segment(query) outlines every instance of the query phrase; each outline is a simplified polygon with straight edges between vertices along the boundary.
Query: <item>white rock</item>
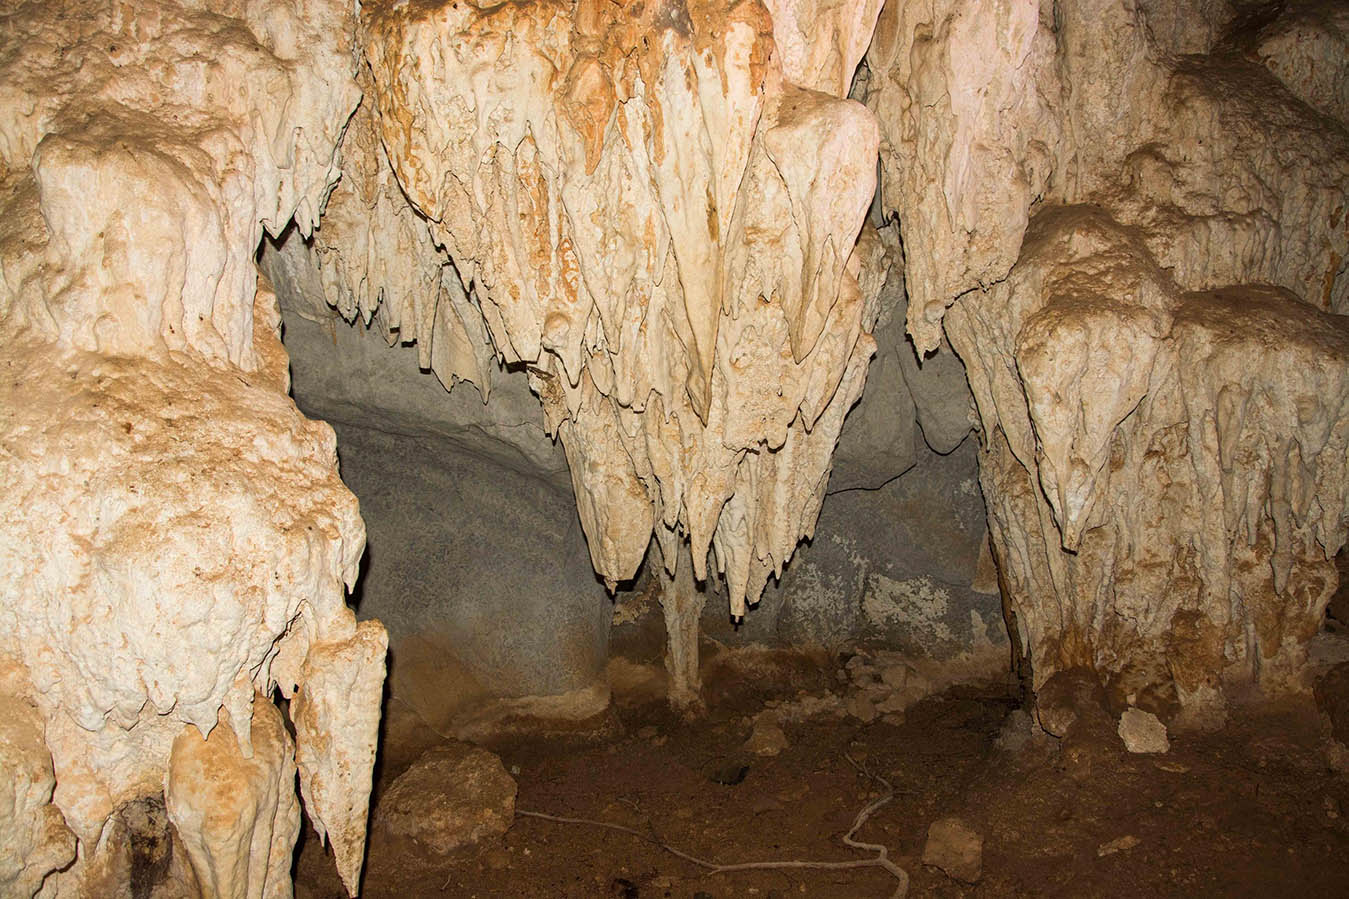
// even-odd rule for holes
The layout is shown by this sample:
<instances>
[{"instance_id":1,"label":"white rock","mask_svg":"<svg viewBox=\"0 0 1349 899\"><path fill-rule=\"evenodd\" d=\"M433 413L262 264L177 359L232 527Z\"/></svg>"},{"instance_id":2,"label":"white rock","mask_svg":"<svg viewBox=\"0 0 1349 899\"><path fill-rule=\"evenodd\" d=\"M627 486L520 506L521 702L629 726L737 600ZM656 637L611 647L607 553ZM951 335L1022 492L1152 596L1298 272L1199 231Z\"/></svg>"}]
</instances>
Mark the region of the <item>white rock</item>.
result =
<instances>
[{"instance_id":1,"label":"white rock","mask_svg":"<svg viewBox=\"0 0 1349 899\"><path fill-rule=\"evenodd\" d=\"M354 625L342 589L354 581L365 536L354 498L338 479L332 429L304 418L290 401L274 296L253 263L263 230L311 232L337 172L336 145L357 101L350 6L335 0L298 0L282 4L153 2L127 7L78 1L28 6L0 35L0 202L8 224L0 238L0 410L0 568L15 575L0 585L0 666L17 665L31 685L55 779L52 801L33 821L64 819L81 844L78 859L48 882L55 895L99 895L100 835L111 814L161 791L183 728L200 742L227 717L237 745L201 757L220 779L261 764L253 784L295 765L290 742L276 736L276 711L254 697L304 687L314 701L348 705L335 724L378 717L382 653L365 654L357 691L324 697L342 684L317 650ZM283 772L278 795L235 796L283 846L202 836L202 871L247 868L249 876L219 881L221 895L249 894L264 876L277 896L288 890L288 865L267 859L289 857L294 827L269 828L275 808L298 806ZM334 733L324 723L299 735L311 768L342 767L341 808L311 807L337 836L363 836L374 726ZM201 790L181 787L171 799L183 821L212 819ZM363 847L335 840L352 889ZM41 865L63 865L53 850Z\"/></svg>"},{"instance_id":2,"label":"white rock","mask_svg":"<svg viewBox=\"0 0 1349 899\"><path fill-rule=\"evenodd\" d=\"M1341 207L1349 186L1349 139L1270 81L1271 72L1308 103L1334 116L1344 111L1344 17L1290 9L1260 32L1257 54L1236 63L1228 52L1206 57L1234 10L1224 0L1091 0L1059 5L1051 22L1036 0L945 0L885 7L869 55L867 102L882 122L883 204L899 214L905 250L910 332L920 352L938 346L943 330L966 365L987 445L980 471L994 546L1039 682L1073 665L1169 672L1186 720L1219 703L1223 680L1258 678L1270 690L1293 684L1333 575L1329 562L1349 533L1349 329L1340 313L1349 312L1349 241ZM1258 664L1244 652L1252 626L1276 653Z\"/></svg>"},{"instance_id":3,"label":"white rock","mask_svg":"<svg viewBox=\"0 0 1349 899\"><path fill-rule=\"evenodd\" d=\"M842 98L880 7L873 3L782 4L781 17L745 16L713 2L675 23L655 4L633 10L583 6L584 16L556 6L366 6L363 21L379 135L393 173L471 289L492 346L509 363L527 363L549 427L564 443L594 568L612 583L633 576L654 533L669 571L680 539L688 538L697 579L703 580L709 545L728 583L732 615L741 615L813 527L823 495L831 451L865 376L876 312L858 277L878 291L887 263L874 232L856 243L875 185L876 121L862 106ZM397 296L400 339L429 343L429 360L445 381L473 375L480 332L445 326L455 352L438 351L426 277ZM389 283L376 258L358 247L395 244L388 234L344 242L345 282ZM329 302L372 316L379 295L338 287ZM408 219L377 212L370 226L388 231Z\"/></svg>"},{"instance_id":4,"label":"white rock","mask_svg":"<svg viewBox=\"0 0 1349 899\"><path fill-rule=\"evenodd\" d=\"M1131 707L1121 714L1118 732L1127 750L1132 753L1165 753L1169 751L1170 745L1165 725L1152 713Z\"/></svg>"}]
</instances>

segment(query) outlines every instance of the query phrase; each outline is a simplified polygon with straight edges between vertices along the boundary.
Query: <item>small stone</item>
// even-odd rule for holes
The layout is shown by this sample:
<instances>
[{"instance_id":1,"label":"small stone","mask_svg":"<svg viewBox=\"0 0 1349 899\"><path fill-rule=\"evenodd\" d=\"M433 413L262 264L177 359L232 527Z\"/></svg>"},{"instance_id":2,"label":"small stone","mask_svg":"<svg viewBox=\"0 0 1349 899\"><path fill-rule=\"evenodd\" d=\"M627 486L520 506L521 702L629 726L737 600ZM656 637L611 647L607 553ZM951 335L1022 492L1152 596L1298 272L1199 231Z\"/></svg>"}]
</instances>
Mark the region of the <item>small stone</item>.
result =
<instances>
[{"instance_id":1,"label":"small stone","mask_svg":"<svg viewBox=\"0 0 1349 899\"><path fill-rule=\"evenodd\" d=\"M1097 852L1097 857L1103 857L1134 848L1138 845L1140 841L1136 836L1130 835L1126 835L1105 843L1099 846Z\"/></svg>"},{"instance_id":2,"label":"small stone","mask_svg":"<svg viewBox=\"0 0 1349 899\"><path fill-rule=\"evenodd\" d=\"M845 670L855 678L864 669L869 668L869 662L868 658L860 654L851 657L845 664Z\"/></svg>"},{"instance_id":3,"label":"small stone","mask_svg":"<svg viewBox=\"0 0 1349 899\"><path fill-rule=\"evenodd\" d=\"M1154 714L1135 708L1128 709L1121 715L1118 732L1127 750L1132 753L1167 753L1170 747L1165 725Z\"/></svg>"},{"instance_id":4,"label":"small stone","mask_svg":"<svg viewBox=\"0 0 1349 899\"><path fill-rule=\"evenodd\" d=\"M513 824L516 784L495 754L466 743L454 742L429 749L405 772L397 778L379 802L375 811L375 823L393 837L410 839L434 854L445 855L456 849L505 832Z\"/></svg>"},{"instance_id":5,"label":"small stone","mask_svg":"<svg viewBox=\"0 0 1349 899\"><path fill-rule=\"evenodd\" d=\"M954 879L969 883L975 883L981 878L982 852L983 837L959 817L946 817L933 822L929 829L922 859L923 864L938 868Z\"/></svg>"},{"instance_id":6,"label":"small stone","mask_svg":"<svg viewBox=\"0 0 1349 899\"><path fill-rule=\"evenodd\" d=\"M753 731L743 747L745 751L761 756L775 756L790 745L785 733L777 723L769 717L763 717L756 721Z\"/></svg>"},{"instance_id":7,"label":"small stone","mask_svg":"<svg viewBox=\"0 0 1349 899\"><path fill-rule=\"evenodd\" d=\"M659 733L658 728L653 725L647 725L638 730L637 735L638 738L644 740L650 740L656 737Z\"/></svg>"},{"instance_id":8,"label":"small stone","mask_svg":"<svg viewBox=\"0 0 1349 899\"><path fill-rule=\"evenodd\" d=\"M874 704L865 694L855 693L847 699L846 707L848 714L865 724L871 723L877 716L877 710Z\"/></svg>"}]
</instances>

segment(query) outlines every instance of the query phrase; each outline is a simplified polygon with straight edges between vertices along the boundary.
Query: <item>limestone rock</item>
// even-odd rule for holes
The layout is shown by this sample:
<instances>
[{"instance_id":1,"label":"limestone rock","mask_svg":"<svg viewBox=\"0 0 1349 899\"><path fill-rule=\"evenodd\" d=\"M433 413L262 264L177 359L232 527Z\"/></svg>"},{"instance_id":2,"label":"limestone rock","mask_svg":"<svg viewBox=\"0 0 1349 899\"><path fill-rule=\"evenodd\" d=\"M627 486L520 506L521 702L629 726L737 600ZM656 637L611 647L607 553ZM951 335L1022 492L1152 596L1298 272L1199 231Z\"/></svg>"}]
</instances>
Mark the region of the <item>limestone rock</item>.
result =
<instances>
[{"instance_id":1,"label":"limestone rock","mask_svg":"<svg viewBox=\"0 0 1349 899\"><path fill-rule=\"evenodd\" d=\"M495 754L466 743L449 743L427 751L405 772L398 777L380 799L375 812L375 825L391 836L414 841L425 850L438 855L445 855L457 849L506 832L514 821L516 785Z\"/></svg>"},{"instance_id":2,"label":"limestone rock","mask_svg":"<svg viewBox=\"0 0 1349 899\"><path fill-rule=\"evenodd\" d=\"M1124 710L1120 718L1118 732L1127 750L1131 753L1165 753L1169 751L1170 746L1165 725L1154 714L1135 708Z\"/></svg>"},{"instance_id":3,"label":"limestone rock","mask_svg":"<svg viewBox=\"0 0 1349 899\"><path fill-rule=\"evenodd\" d=\"M350 618L342 592L355 578L364 536L354 499L337 478L332 431L301 416L285 393L288 384L274 295L253 262L264 229L278 235L292 219L303 234L311 231L338 173L334 150L357 99L351 10L336 0L115 5L70 0L9 8L0 43L0 357L6 373L0 396L0 567L15 574L0 585L0 656L25 670L56 776L52 799L80 843L76 862L56 877L55 895L88 894L111 843L103 838L112 815L162 790L176 740L189 725L208 738L224 711L236 731L238 759L254 758L252 717L276 715L253 697L311 680L319 691L328 672L309 644ZM329 731L309 731L300 741L315 757L327 759ZM353 792L333 827L364 816L366 795ZM377 689L356 695L351 714L378 717ZM287 747L269 765L290 764Z\"/></svg>"},{"instance_id":4,"label":"limestone rock","mask_svg":"<svg viewBox=\"0 0 1349 899\"><path fill-rule=\"evenodd\" d=\"M48 873L64 866L74 859L75 839L58 810L51 802L55 782L50 753L43 742L41 718L36 707L20 697L6 693L0 694L0 769L6 773L0 784L0 895L27 897L35 894Z\"/></svg>"},{"instance_id":5,"label":"limestone rock","mask_svg":"<svg viewBox=\"0 0 1349 899\"><path fill-rule=\"evenodd\" d=\"M1344 124L1349 124L1349 8L1332 0L1310 0L1291 4L1286 13L1276 18L1261 30L1255 41L1255 55L1292 93L1322 114L1329 116Z\"/></svg>"},{"instance_id":6,"label":"limestone rock","mask_svg":"<svg viewBox=\"0 0 1349 899\"><path fill-rule=\"evenodd\" d=\"M341 877L351 896L359 891L360 873L364 857L367 811L379 726L388 636L378 621L355 622L352 614L346 609L331 633L318 632L318 640L308 648L297 689L292 693L283 682L281 690L291 701L291 710L296 732L296 754L301 790L309 817L320 837L330 842Z\"/></svg>"},{"instance_id":7,"label":"limestone rock","mask_svg":"<svg viewBox=\"0 0 1349 899\"><path fill-rule=\"evenodd\" d=\"M939 0L925 3L888 3L882 12L867 59L873 74L865 101L881 122L882 202L887 214L898 211L905 249L909 331L920 354L936 349L941 341L940 322L945 309L960 293L999 281L1015 262L1030 206L1046 190L1063 129L1055 113L1062 91L1053 65L1055 50L1052 23L1041 20L1039 0Z\"/></svg>"},{"instance_id":8,"label":"limestone rock","mask_svg":"<svg viewBox=\"0 0 1349 899\"><path fill-rule=\"evenodd\" d=\"M1349 190L1349 135L1334 124L1344 58L1339 14L1314 4L1293 4L1251 34L1224 1L1091 0L1054 6L1052 21L1035 0L895 4L883 12L868 58L867 102L882 121L883 205L899 214L906 256L910 332L920 350L938 345L942 329L966 365L982 429L981 483L1020 641L1031 653L1037 686L1056 671L1083 664L1126 680L1153 679L1159 693L1174 692L1184 720L1214 717L1224 681L1256 677L1271 690L1292 684L1335 576L1328 564L1346 534L1346 434L1344 318L1323 313L1349 311L1349 233L1343 227L1343 198Z\"/></svg>"},{"instance_id":9,"label":"limestone rock","mask_svg":"<svg viewBox=\"0 0 1349 899\"><path fill-rule=\"evenodd\" d=\"M277 708L260 700L253 715L250 728L251 757L244 756L227 712L206 740L195 728L187 728L175 739L164 788L169 819L184 844L203 894L224 899L255 899L289 896L292 848L299 831L299 804L293 788L296 773L293 745Z\"/></svg>"},{"instance_id":10,"label":"limestone rock","mask_svg":"<svg viewBox=\"0 0 1349 899\"><path fill-rule=\"evenodd\" d=\"M976 883L981 878L983 837L959 817L946 817L933 822L929 828L922 858L922 864L938 868L954 879L969 883Z\"/></svg>"},{"instance_id":11,"label":"limestone rock","mask_svg":"<svg viewBox=\"0 0 1349 899\"><path fill-rule=\"evenodd\" d=\"M863 325L875 320L856 280L877 254L874 238L853 249L874 189L875 121L860 105L842 99L852 61L866 43L877 4L829 6L828 27L815 28L814 10L785 9L778 24L764 7L698 2L667 16L664 7L583 2L575 6L365 3L362 16L380 139L399 184L452 260L500 359L527 366L549 426L565 447L594 566L611 583L633 576L654 532L671 569L676 542L687 536L700 581L710 545L727 580L733 615L741 615L813 527L843 416L858 397L873 344Z\"/></svg>"},{"instance_id":12,"label":"limestone rock","mask_svg":"<svg viewBox=\"0 0 1349 899\"><path fill-rule=\"evenodd\" d=\"M1331 557L1343 541L1347 510L1345 442L1349 442L1349 324L1269 287L1185 293L1161 271L1137 238L1098 212L1073 209L1041 213L1029 234L1023 260L982 312L977 301L960 301L948 315L948 331L973 360L975 342L1008 347L1018 376L994 358L972 362L972 383L990 436L980 462L999 557L1023 560L1006 571L1023 633L1035 656L1036 679L1078 664L1167 672L1183 707L1211 703L1223 679L1259 674L1269 688L1292 682L1336 581ZM1091 656L1078 636L1098 609L1119 622ZM1187 601L1172 586L1185 556L1202 588ZM1057 583L1075 611L1066 616L1032 600ZM1172 541L1177 529L1193 535L1193 554ZM1026 554L1031 541L1054 547L1046 554ZM1116 549L1126 533L1133 549L1127 556Z\"/></svg>"},{"instance_id":13,"label":"limestone rock","mask_svg":"<svg viewBox=\"0 0 1349 899\"><path fill-rule=\"evenodd\" d=\"M4 241L5 278L0 287L0 332L7 338L21 330L86 351L137 355L155 349L192 352L202 359L251 371L257 366L252 329L253 255L264 227L278 234L292 218L305 234L314 227L327 192L338 176L333 151L359 94L354 82L350 16L338 0L308 0L272 5L224 0L210 5L157 2L149 10L70 0L60 3L29 2L9 12L3 37L0 158L6 218L21 216L23 230Z\"/></svg>"}]
</instances>

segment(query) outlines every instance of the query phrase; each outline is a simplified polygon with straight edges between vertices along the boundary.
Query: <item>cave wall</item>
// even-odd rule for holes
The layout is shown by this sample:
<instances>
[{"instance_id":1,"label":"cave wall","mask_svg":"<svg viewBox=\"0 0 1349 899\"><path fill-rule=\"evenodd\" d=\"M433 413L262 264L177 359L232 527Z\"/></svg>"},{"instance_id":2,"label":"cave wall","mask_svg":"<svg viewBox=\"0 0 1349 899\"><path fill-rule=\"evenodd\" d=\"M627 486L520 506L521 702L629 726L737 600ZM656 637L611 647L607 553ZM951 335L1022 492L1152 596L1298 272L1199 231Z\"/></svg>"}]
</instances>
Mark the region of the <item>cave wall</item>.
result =
<instances>
[{"instance_id":1,"label":"cave wall","mask_svg":"<svg viewBox=\"0 0 1349 899\"><path fill-rule=\"evenodd\" d=\"M264 249L262 266L290 288L281 301L284 340L290 358L293 396L303 413L330 422L337 433L341 478L358 497L368 539L355 606L359 618L379 618L390 635L390 691L434 728L450 731L455 716L488 699L560 695L602 686L612 608L612 599L590 565L562 448L544 433L542 412L522 373L496 372L490 405L470 383L448 393L433 374L420 369L417 346L388 345L378 330L348 324L326 307L311 249L295 238Z\"/></svg>"}]
</instances>

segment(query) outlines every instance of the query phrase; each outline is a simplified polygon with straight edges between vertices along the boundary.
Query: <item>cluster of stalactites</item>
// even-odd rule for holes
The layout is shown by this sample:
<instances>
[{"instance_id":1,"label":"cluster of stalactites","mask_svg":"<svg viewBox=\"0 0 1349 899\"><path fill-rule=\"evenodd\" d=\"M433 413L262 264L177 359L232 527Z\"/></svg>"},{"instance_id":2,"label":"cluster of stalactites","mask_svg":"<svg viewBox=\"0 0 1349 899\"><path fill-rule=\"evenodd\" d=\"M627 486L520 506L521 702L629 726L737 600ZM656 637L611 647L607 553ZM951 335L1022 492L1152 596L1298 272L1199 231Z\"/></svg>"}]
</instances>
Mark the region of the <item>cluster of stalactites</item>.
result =
<instances>
[{"instance_id":1,"label":"cluster of stalactites","mask_svg":"<svg viewBox=\"0 0 1349 899\"><path fill-rule=\"evenodd\" d=\"M871 33L880 3L820 3L810 14L793 4L732 3L584 3L365 5L362 12L370 91L343 145L346 182L335 191L315 242L328 301L346 315L377 322L390 338L418 342L422 359L447 384L469 379L487 396L493 360L526 367L549 428L565 446L594 568L611 583L633 577L654 534L670 567L680 540L688 538L700 580L711 547L739 615L814 528L842 418L860 394L872 350L873 299L888 263L875 237L858 238L875 186L876 124L862 105L843 99Z\"/></svg>"}]
</instances>

